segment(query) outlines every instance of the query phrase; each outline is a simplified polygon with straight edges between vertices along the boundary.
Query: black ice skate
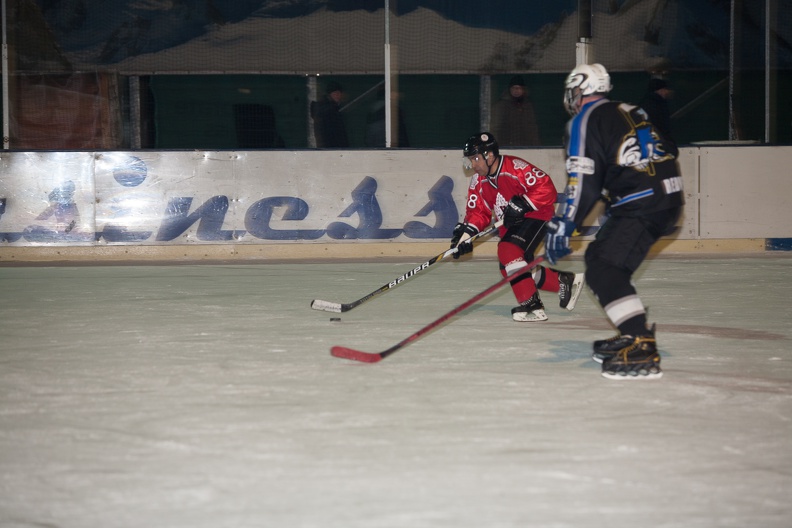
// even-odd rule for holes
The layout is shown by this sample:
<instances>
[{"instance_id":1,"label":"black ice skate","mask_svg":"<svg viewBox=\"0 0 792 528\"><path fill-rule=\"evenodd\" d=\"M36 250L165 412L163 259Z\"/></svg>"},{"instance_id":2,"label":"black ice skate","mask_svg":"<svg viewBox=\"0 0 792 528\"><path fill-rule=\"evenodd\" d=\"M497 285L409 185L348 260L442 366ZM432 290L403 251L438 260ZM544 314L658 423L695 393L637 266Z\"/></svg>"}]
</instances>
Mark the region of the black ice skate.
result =
<instances>
[{"instance_id":1,"label":"black ice skate","mask_svg":"<svg viewBox=\"0 0 792 528\"><path fill-rule=\"evenodd\" d=\"M618 352L633 343L635 337L630 335L623 335L620 334L603 340L598 340L594 341L592 359L599 363L603 363L603 361L612 357ZM649 335L643 337L649 337L654 338L655 334L656 324L653 323L649 331Z\"/></svg>"},{"instance_id":2,"label":"black ice skate","mask_svg":"<svg viewBox=\"0 0 792 528\"><path fill-rule=\"evenodd\" d=\"M558 293L560 301L560 307L569 310L573 310L583 289L584 281L584 273L576 274L570 272L559 272L559 284L560 288Z\"/></svg>"},{"instance_id":3,"label":"black ice skate","mask_svg":"<svg viewBox=\"0 0 792 528\"><path fill-rule=\"evenodd\" d=\"M651 336L637 336L632 343L618 352L610 358L603 361L602 368L602 376L615 380L650 379L657 379L663 376L660 366L661 358L657 351L655 338Z\"/></svg>"},{"instance_id":4,"label":"black ice skate","mask_svg":"<svg viewBox=\"0 0 792 528\"><path fill-rule=\"evenodd\" d=\"M537 322L547 320L548 318L544 310L543 304L539 297L538 293L535 293L529 300L525 301L511 310L512 316L514 321L523 322Z\"/></svg>"}]
</instances>

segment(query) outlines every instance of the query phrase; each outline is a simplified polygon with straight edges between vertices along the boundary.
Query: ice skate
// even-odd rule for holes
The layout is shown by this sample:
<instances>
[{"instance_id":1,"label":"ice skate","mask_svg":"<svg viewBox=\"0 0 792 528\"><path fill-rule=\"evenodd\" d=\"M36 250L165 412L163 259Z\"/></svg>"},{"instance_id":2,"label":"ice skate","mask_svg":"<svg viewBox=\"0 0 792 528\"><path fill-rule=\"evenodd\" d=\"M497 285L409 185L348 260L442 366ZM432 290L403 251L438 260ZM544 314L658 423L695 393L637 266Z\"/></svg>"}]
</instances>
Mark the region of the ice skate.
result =
<instances>
[{"instance_id":1,"label":"ice skate","mask_svg":"<svg viewBox=\"0 0 792 528\"><path fill-rule=\"evenodd\" d=\"M603 361L612 357L618 352L633 343L635 337L631 335L623 335L619 334L606 339L594 341L593 348L592 359L599 363L603 363ZM654 323L649 330L649 337L654 338L656 326Z\"/></svg>"},{"instance_id":2,"label":"ice skate","mask_svg":"<svg viewBox=\"0 0 792 528\"><path fill-rule=\"evenodd\" d=\"M602 368L602 376L615 380L654 379L662 378L662 371L660 367L661 358L657 351L656 342L653 336L639 336L634 338L631 344L620 350L611 357L603 361Z\"/></svg>"},{"instance_id":3,"label":"ice skate","mask_svg":"<svg viewBox=\"0 0 792 528\"><path fill-rule=\"evenodd\" d=\"M569 310L573 310L582 291L585 279L583 273L575 274L571 272L559 272L559 282L560 288L558 293L560 301L560 307Z\"/></svg>"},{"instance_id":4,"label":"ice skate","mask_svg":"<svg viewBox=\"0 0 792 528\"><path fill-rule=\"evenodd\" d=\"M543 304L536 292L529 300L525 301L515 308L511 309L512 316L514 321L523 322L536 322L548 320Z\"/></svg>"}]
</instances>

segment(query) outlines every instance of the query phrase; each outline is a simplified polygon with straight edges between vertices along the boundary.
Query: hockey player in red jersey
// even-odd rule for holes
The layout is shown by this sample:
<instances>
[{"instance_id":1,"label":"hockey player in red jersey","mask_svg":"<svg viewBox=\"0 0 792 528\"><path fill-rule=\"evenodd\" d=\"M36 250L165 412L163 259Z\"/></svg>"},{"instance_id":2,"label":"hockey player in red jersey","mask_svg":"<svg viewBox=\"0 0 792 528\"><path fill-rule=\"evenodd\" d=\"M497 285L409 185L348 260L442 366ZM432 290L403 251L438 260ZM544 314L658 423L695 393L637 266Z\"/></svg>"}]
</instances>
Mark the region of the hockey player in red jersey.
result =
<instances>
[{"instance_id":1,"label":"hockey player in red jersey","mask_svg":"<svg viewBox=\"0 0 792 528\"><path fill-rule=\"evenodd\" d=\"M607 99L612 88L609 74L601 64L581 64L571 71L565 80L564 105L572 118L567 124L565 137L567 180L564 202L558 213L548 224L545 246L547 259L553 264L570 253L570 236L599 199L606 199L607 218L585 251L586 281L610 321L619 331L619 335L594 342L593 358L602 364L602 376L612 379L654 379L662 376L654 329L647 326L646 311L633 283L633 276L654 244L662 237L672 233L683 210L684 198L681 178L675 157L676 147L667 148L661 135L643 110L633 105Z\"/></svg>"},{"instance_id":2,"label":"hockey player in red jersey","mask_svg":"<svg viewBox=\"0 0 792 528\"><path fill-rule=\"evenodd\" d=\"M475 171L468 189L464 220L456 225L450 245L459 249L454 258L472 252L473 245L470 238L491 224L493 217L504 220L499 230L498 256L501 272L504 277L528 265L545 233L545 225L554 215L557 191L549 175L536 166L518 157L500 154L498 143L490 132L482 132L469 138L463 150L465 165ZM533 271L516 278L510 283L518 305L511 311L514 321L526 322L545 321L547 317L537 289L558 293L561 307L570 310L574 308L583 286L583 275L537 266Z\"/></svg>"}]
</instances>

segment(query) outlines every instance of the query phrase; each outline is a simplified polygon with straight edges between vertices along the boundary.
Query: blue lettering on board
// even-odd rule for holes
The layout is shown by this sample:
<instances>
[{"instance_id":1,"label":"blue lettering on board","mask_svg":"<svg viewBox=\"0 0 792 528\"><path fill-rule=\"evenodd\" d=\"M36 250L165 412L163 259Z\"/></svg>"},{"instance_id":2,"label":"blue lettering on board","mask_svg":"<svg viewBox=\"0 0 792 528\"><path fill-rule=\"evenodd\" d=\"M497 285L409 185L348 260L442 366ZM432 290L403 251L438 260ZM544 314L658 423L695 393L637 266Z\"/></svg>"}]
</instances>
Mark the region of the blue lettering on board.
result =
<instances>
[{"instance_id":1,"label":"blue lettering on board","mask_svg":"<svg viewBox=\"0 0 792 528\"><path fill-rule=\"evenodd\" d=\"M125 226L120 226L112 224L107 224L102 231L96 234L97 241L100 237L104 238L107 242L132 242L148 240L152 236L152 231L134 231Z\"/></svg>"},{"instance_id":2,"label":"blue lettering on board","mask_svg":"<svg viewBox=\"0 0 792 528\"><path fill-rule=\"evenodd\" d=\"M376 198L377 182L373 177L366 176L363 180L352 192L353 203L344 210L339 216L343 218L351 217L356 212L360 221L357 228L341 222L333 222L328 226L327 235L334 239L385 239L396 238L402 233L402 229L380 229L383 219L381 209Z\"/></svg>"},{"instance_id":3,"label":"blue lettering on board","mask_svg":"<svg viewBox=\"0 0 792 528\"><path fill-rule=\"evenodd\" d=\"M16 233L0 232L0 242L15 242L22 237L22 233ZM1 220L4 213L5 213L7 200L6 198L0 198L0 218Z\"/></svg>"},{"instance_id":4,"label":"blue lettering on board","mask_svg":"<svg viewBox=\"0 0 792 528\"><path fill-rule=\"evenodd\" d=\"M407 237L416 239L427 238L442 238L451 237L453 229L458 221L459 215L452 193L454 186L453 179L448 176L443 176L428 192L430 202L415 214L419 217L425 217L432 213L435 213L435 223L433 227L421 222L412 221L405 223L404 232Z\"/></svg>"},{"instance_id":5,"label":"blue lettering on board","mask_svg":"<svg viewBox=\"0 0 792 528\"><path fill-rule=\"evenodd\" d=\"M36 216L35 221L47 221L49 225L32 224L23 230L23 235L26 240L33 242L89 241L94 238L92 233L84 233L80 231L80 213L75 198L76 187L73 181L68 180L55 187L48 195L48 206Z\"/></svg>"},{"instance_id":6,"label":"blue lettering on board","mask_svg":"<svg viewBox=\"0 0 792 528\"><path fill-rule=\"evenodd\" d=\"M247 211L245 217L245 227L251 235L259 239L278 240L314 240L324 236L325 230L278 230L270 228L270 221L276 208L286 208L281 216L281 220L294 221L304 220L309 213L309 206L305 201L299 198L282 196L268 198L257 201Z\"/></svg>"},{"instance_id":7,"label":"blue lettering on board","mask_svg":"<svg viewBox=\"0 0 792 528\"><path fill-rule=\"evenodd\" d=\"M197 223L195 234L197 240L221 242L238 240L246 236L263 240L287 241L316 240L325 236L338 240L379 240L396 238L403 234L409 239L440 239L449 237L460 215L453 195L455 183L451 177L443 175L427 192L428 201L413 215L418 218L434 218L434 222L413 220L405 222L403 229L382 227L384 221L382 209L377 198L378 182L371 176L364 177L351 193L351 203L337 217L342 219L357 216L357 223L337 221L330 222L326 229L283 229L281 224L273 227L273 220L293 222L296 227L309 216L311 205L302 198L289 196L272 196L256 201L244 212L244 229L234 230L223 229L229 207L229 197L221 195L213 196L192 212L194 196L170 197L154 239L159 242L173 241L183 236ZM16 242L22 238L33 243L62 242L89 242L103 239L109 243L131 243L149 241L156 231L121 224L107 223L97 232L82 232L78 207L75 199L73 182L65 182L50 192L48 206L34 218L39 221L19 231L0 233L0 242ZM124 186L134 186L145 179L143 170L139 168L131 173L125 172L117 183ZM134 211L120 208L112 217L117 221L141 216ZM0 220L5 220L12 201L0 197ZM583 236L591 236L598 230L598 226L582 226ZM398 211L400 216L408 211Z\"/></svg>"},{"instance_id":8,"label":"blue lettering on board","mask_svg":"<svg viewBox=\"0 0 792 528\"><path fill-rule=\"evenodd\" d=\"M202 241L227 241L235 238L235 231L221 229L229 206L228 197L224 196L213 196L192 213L188 215L193 199L192 197L171 198L165 211L165 217L156 236L156 241L171 241L183 234L191 225L198 221L197 238Z\"/></svg>"}]
</instances>

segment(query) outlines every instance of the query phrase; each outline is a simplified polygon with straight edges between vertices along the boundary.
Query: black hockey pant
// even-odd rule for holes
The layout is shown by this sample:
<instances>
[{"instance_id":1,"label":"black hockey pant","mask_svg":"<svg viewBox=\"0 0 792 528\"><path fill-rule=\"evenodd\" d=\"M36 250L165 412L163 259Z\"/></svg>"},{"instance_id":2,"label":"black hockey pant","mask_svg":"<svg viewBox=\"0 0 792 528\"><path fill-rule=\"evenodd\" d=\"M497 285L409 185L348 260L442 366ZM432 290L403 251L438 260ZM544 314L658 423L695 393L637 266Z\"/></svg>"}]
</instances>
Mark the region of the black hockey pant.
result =
<instances>
[{"instance_id":1,"label":"black hockey pant","mask_svg":"<svg viewBox=\"0 0 792 528\"><path fill-rule=\"evenodd\" d=\"M604 309L615 302L638 294L632 283L632 276L645 259L651 247L662 237L672 233L681 213L682 207L660 211L639 217L628 217L616 216L608 218L588 247L585 254L586 272L586 282ZM633 320L612 321L619 326L620 333L634 335L642 331L646 322L644 313Z\"/></svg>"}]
</instances>

